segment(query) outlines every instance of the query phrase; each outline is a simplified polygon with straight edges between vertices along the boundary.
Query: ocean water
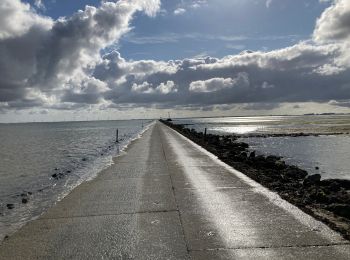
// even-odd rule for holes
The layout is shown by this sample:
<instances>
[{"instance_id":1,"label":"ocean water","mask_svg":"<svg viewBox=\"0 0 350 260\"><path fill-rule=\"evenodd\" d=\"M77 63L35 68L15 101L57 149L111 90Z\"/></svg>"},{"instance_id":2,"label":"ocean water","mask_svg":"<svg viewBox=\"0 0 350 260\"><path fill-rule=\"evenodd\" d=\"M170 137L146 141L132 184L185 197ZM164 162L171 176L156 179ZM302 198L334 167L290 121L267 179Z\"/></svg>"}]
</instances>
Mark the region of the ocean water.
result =
<instances>
[{"instance_id":1,"label":"ocean water","mask_svg":"<svg viewBox=\"0 0 350 260\"><path fill-rule=\"evenodd\" d=\"M189 128L193 128L199 131L203 131L206 127L208 133L227 135L230 134L237 134L242 136L241 140L249 144L251 150L257 151L257 154L282 156L285 161L290 164L297 165L301 168L307 170L309 174L320 173L323 179L335 178L350 179L350 115L314 115L312 116L266 116L242 117L193 118L174 120L174 123L179 123L184 124ZM313 136L293 137L289 136L283 137L269 137L265 138L257 137L248 137L257 134L285 134L300 133L300 132L312 134L313 133L324 134L317 137ZM340 135L334 135L334 133L343 133Z\"/></svg>"},{"instance_id":2,"label":"ocean water","mask_svg":"<svg viewBox=\"0 0 350 260\"><path fill-rule=\"evenodd\" d=\"M186 124L188 128L193 128L200 132L207 128L209 133L222 134L240 134L244 135L251 134L265 134L282 133L287 134L304 132L302 133L321 133L325 134L338 133L350 133L350 115L317 115L313 116L263 116L241 117L226 117L204 118L196 118L178 119L174 121L175 123Z\"/></svg>"},{"instance_id":3,"label":"ocean water","mask_svg":"<svg viewBox=\"0 0 350 260\"><path fill-rule=\"evenodd\" d=\"M57 201L61 199L79 184L94 177L98 172L112 164L112 157L117 155L151 123L151 121L141 120L130 120L127 121L66 122L50 123L4 124L0 124L0 242L6 234L10 233L28 221L38 216ZM117 128L119 132L119 144L115 143ZM23 195L28 199L28 203L22 204ZM8 209L7 204L14 204L14 209ZM55 174L61 178L54 178Z\"/></svg>"}]
</instances>

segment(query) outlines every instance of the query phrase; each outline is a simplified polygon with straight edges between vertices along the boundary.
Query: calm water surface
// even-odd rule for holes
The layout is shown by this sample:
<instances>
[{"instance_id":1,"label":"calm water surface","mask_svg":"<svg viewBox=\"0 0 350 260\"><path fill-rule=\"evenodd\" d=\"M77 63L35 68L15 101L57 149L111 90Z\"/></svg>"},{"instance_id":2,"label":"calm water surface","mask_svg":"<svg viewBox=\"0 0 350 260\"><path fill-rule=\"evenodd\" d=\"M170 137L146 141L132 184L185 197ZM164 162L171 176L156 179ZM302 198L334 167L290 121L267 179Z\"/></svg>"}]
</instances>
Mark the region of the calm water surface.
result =
<instances>
[{"instance_id":1,"label":"calm water surface","mask_svg":"<svg viewBox=\"0 0 350 260\"><path fill-rule=\"evenodd\" d=\"M311 173L320 173L323 178L341 178L350 179L350 115L322 115L317 116L267 116L245 117L194 118L174 120L175 123L186 124L188 128L193 128L200 132L207 128L209 133L220 134L240 134L244 136L251 134L273 134L308 133L318 133L327 134L317 137L310 136L304 137L294 137L242 138L242 141L249 143L252 150L256 150L258 154L282 156L288 163L297 165ZM331 135L334 133L344 133L341 135ZM319 171L314 168L319 166Z\"/></svg>"},{"instance_id":2,"label":"calm water surface","mask_svg":"<svg viewBox=\"0 0 350 260\"><path fill-rule=\"evenodd\" d=\"M4 235L14 230L27 221L36 217L82 182L91 179L100 171L112 163L112 157L118 154L132 139L137 137L142 130L142 126L151 122L147 121L130 120L126 121L73 122L50 123L6 124L0 124L0 233L0 242ZM23 205L21 194L28 194L29 202ZM115 140L117 127L119 131L120 143L116 145ZM51 175L63 173L64 177L57 180ZM8 209L6 204L14 204L14 209Z\"/></svg>"}]
</instances>

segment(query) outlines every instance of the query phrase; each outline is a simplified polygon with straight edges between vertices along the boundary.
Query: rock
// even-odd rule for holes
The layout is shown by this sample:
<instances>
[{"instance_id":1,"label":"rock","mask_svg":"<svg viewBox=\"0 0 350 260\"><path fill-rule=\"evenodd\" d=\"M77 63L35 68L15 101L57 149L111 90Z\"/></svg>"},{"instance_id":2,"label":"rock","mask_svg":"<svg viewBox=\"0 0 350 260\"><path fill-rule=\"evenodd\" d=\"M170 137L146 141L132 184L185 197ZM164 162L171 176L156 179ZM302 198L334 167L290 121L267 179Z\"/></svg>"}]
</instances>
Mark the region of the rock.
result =
<instances>
[{"instance_id":1,"label":"rock","mask_svg":"<svg viewBox=\"0 0 350 260\"><path fill-rule=\"evenodd\" d=\"M297 167L289 166L285 171L285 175L290 178L298 179L300 180L305 178L308 174L306 171L298 168Z\"/></svg>"},{"instance_id":2,"label":"rock","mask_svg":"<svg viewBox=\"0 0 350 260\"><path fill-rule=\"evenodd\" d=\"M56 174L52 174L51 177L57 179L58 177L59 176L55 173Z\"/></svg>"},{"instance_id":3,"label":"rock","mask_svg":"<svg viewBox=\"0 0 350 260\"><path fill-rule=\"evenodd\" d=\"M340 184L336 182L331 182L329 186L328 185L329 190L336 192L340 190L341 188Z\"/></svg>"},{"instance_id":4,"label":"rock","mask_svg":"<svg viewBox=\"0 0 350 260\"><path fill-rule=\"evenodd\" d=\"M66 173L71 173L71 171L69 170L67 170Z\"/></svg>"},{"instance_id":5,"label":"rock","mask_svg":"<svg viewBox=\"0 0 350 260\"><path fill-rule=\"evenodd\" d=\"M28 199L27 198L23 198L22 201L23 205L24 204L28 203Z\"/></svg>"},{"instance_id":6,"label":"rock","mask_svg":"<svg viewBox=\"0 0 350 260\"><path fill-rule=\"evenodd\" d=\"M285 161L281 160L277 160L275 163L276 167L279 169L285 168L286 164L285 165Z\"/></svg>"},{"instance_id":7,"label":"rock","mask_svg":"<svg viewBox=\"0 0 350 260\"><path fill-rule=\"evenodd\" d=\"M319 183L321 179L321 175L319 174L313 174L315 175L311 175L307 177L306 178L303 183L305 185L312 185L317 184Z\"/></svg>"},{"instance_id":8,"label":"rock","mask_svg":"<svg viewBox=\"0 0 350 260\"><path fill-rule=\"evenodd\" d=\"M272 155L270 155L266 157L266 160L273 162L275 162L281 159L281 157Z\"/></svg>"},{"instance_id":9,"label":"rock","mask_svg":"<svg viewBox=\"0 0 350 260\"><path fill-rule=\"evenodd\" d=\"M241 142L240 143L236 143L237 147L243 148L246 149L244 148L249 148L249 145L247 143Z\"/></svg>"},{"instance_id":10,"label":"rock","mask_svg":"<svg viewBox=\"0 0 350 260\"><path fill-rule=\"evenodd\" d=\"M87 158L82 158L82 161L87 161Z\"/></svg>"},{"instance_id":11,"label":"rock","mask_svg":"<svg viewBox=\"0 0 350 260\"><path fill-rule=\"evenodd\" d=\"M327 203L329 200L327 196L323 190L317 190L313 195L312 193L311 198L318 203Z\"/></svg>"},{"instance_id":12,"label":"rock","mask_svg":"<svg viewBox=\"0 0 350 260\"><path fill-rule=\"evenodd\" d=\"M8 204L6 205L8 209L13 209L14 208L14 204Z\"/></svg>"},{"instance_id":13,"label":"rock","mask_svg":"<svg viewBox=\"0 0 350 260\"><path fill-rule=\"evenodd\" d=\"M350 180L342 179L330 179L322 181L323 184L323 182L326 183L337 183L340 187L345 189L346 190L350 190Z\"/></svg>"},{"instance_id":14,"label":"rock","mask_svg":"<svg viewBox=\"0 0 350 260\"><path fill-rule=\"evenodd\" d=\"M240 155L242 158L247 158L247 153L245 152L241 152Z\"/></svg>"},{"instance_id":15,"label":"rock","mask_svg":"<svg viewBox=\"0 0 350 260\"><path fill-rule=\"evenodd\" d=\"M225 152L221 154L220 153L219 159L225 159L230 157L230 153L227 151Z\"/></svg>"},{"instance_id":16,"label":"rock","mask_svg":"<svg viewBox=\"0 0 350 260\"><path fill-rule=\"evenodd\" d=\"M348 219L350 219L350 205L344 204L333 204L327 207L327 209L331 211L337 215L344 217Z\"/></svg>"},{"instance_id":17,"label":"rock","mask_svg":"<svg viewBox=\"0 0 350 260\"><path fill-rule=\"evenodd\" d=\"M253 152L250 153L249 157L251 158L255 158L256 154L254 150Z\"/></svg>"},{"instance_id":18,"label":"rock","mask_svg":"<svg viewBox=\"0 0 350 260\"><path fill-rule=\"evenodd\" d=\"M319 170L319 167L317 166L316 165L315 170Z\"/></svg>"}]
</instances>

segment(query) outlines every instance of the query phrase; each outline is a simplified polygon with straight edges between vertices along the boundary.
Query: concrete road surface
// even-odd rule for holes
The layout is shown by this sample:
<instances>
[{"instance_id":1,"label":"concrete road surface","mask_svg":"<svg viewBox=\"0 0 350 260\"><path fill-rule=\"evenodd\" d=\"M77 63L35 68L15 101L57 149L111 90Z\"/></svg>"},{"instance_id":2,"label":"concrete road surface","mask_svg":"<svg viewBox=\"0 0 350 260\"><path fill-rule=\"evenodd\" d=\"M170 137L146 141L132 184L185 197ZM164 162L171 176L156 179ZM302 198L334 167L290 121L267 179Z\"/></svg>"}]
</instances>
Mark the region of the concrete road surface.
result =
<instances>
[{"instance_id":1,"label":"concrete road surface","mask_svg":"<svg viewBox=\"0 0 350 260\"><path fill-rule=\"evenodd\" d=\"M115 159L115 164L104 171L94 180L82 184L38 219L29 223L2 243L0 247L0 259L169 259L343 259L350 259L350 244L324 225L278 197L244 175L228 166L203 149L169 128L157 122L127 149L127 153Z\"/></svg>"}]
</instances>

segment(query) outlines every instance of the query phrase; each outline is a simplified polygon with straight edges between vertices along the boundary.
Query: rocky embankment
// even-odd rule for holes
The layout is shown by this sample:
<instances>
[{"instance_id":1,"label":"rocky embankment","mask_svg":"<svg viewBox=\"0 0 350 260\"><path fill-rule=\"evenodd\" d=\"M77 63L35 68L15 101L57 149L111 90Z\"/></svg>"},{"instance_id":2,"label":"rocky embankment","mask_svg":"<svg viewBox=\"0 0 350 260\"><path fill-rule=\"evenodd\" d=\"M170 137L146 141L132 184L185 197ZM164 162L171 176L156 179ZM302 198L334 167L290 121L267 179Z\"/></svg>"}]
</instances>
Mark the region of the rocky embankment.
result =
<instances>
[{"instance_id":1,"label":"rocky embankment","mask_svg":"<svg viewBox=\"0 0 350 260\"><path fill-rule=\"evenodd\" d=\"M220 159L271 190L276 192L283 198L309 214L322 221L335 230L341 233L345 238L350 239L350 180L332 179L322 180L319 174L310 175L305 171L293 165L287 165L281 157L256 155L254 151L250 151L248 143L239 142L237 136L222 136L210 134L205 135L194 130L186 128L182 125L175 125L170 122L161 120L164 123L214 154Z\"/></svg>"}]
</instances>

